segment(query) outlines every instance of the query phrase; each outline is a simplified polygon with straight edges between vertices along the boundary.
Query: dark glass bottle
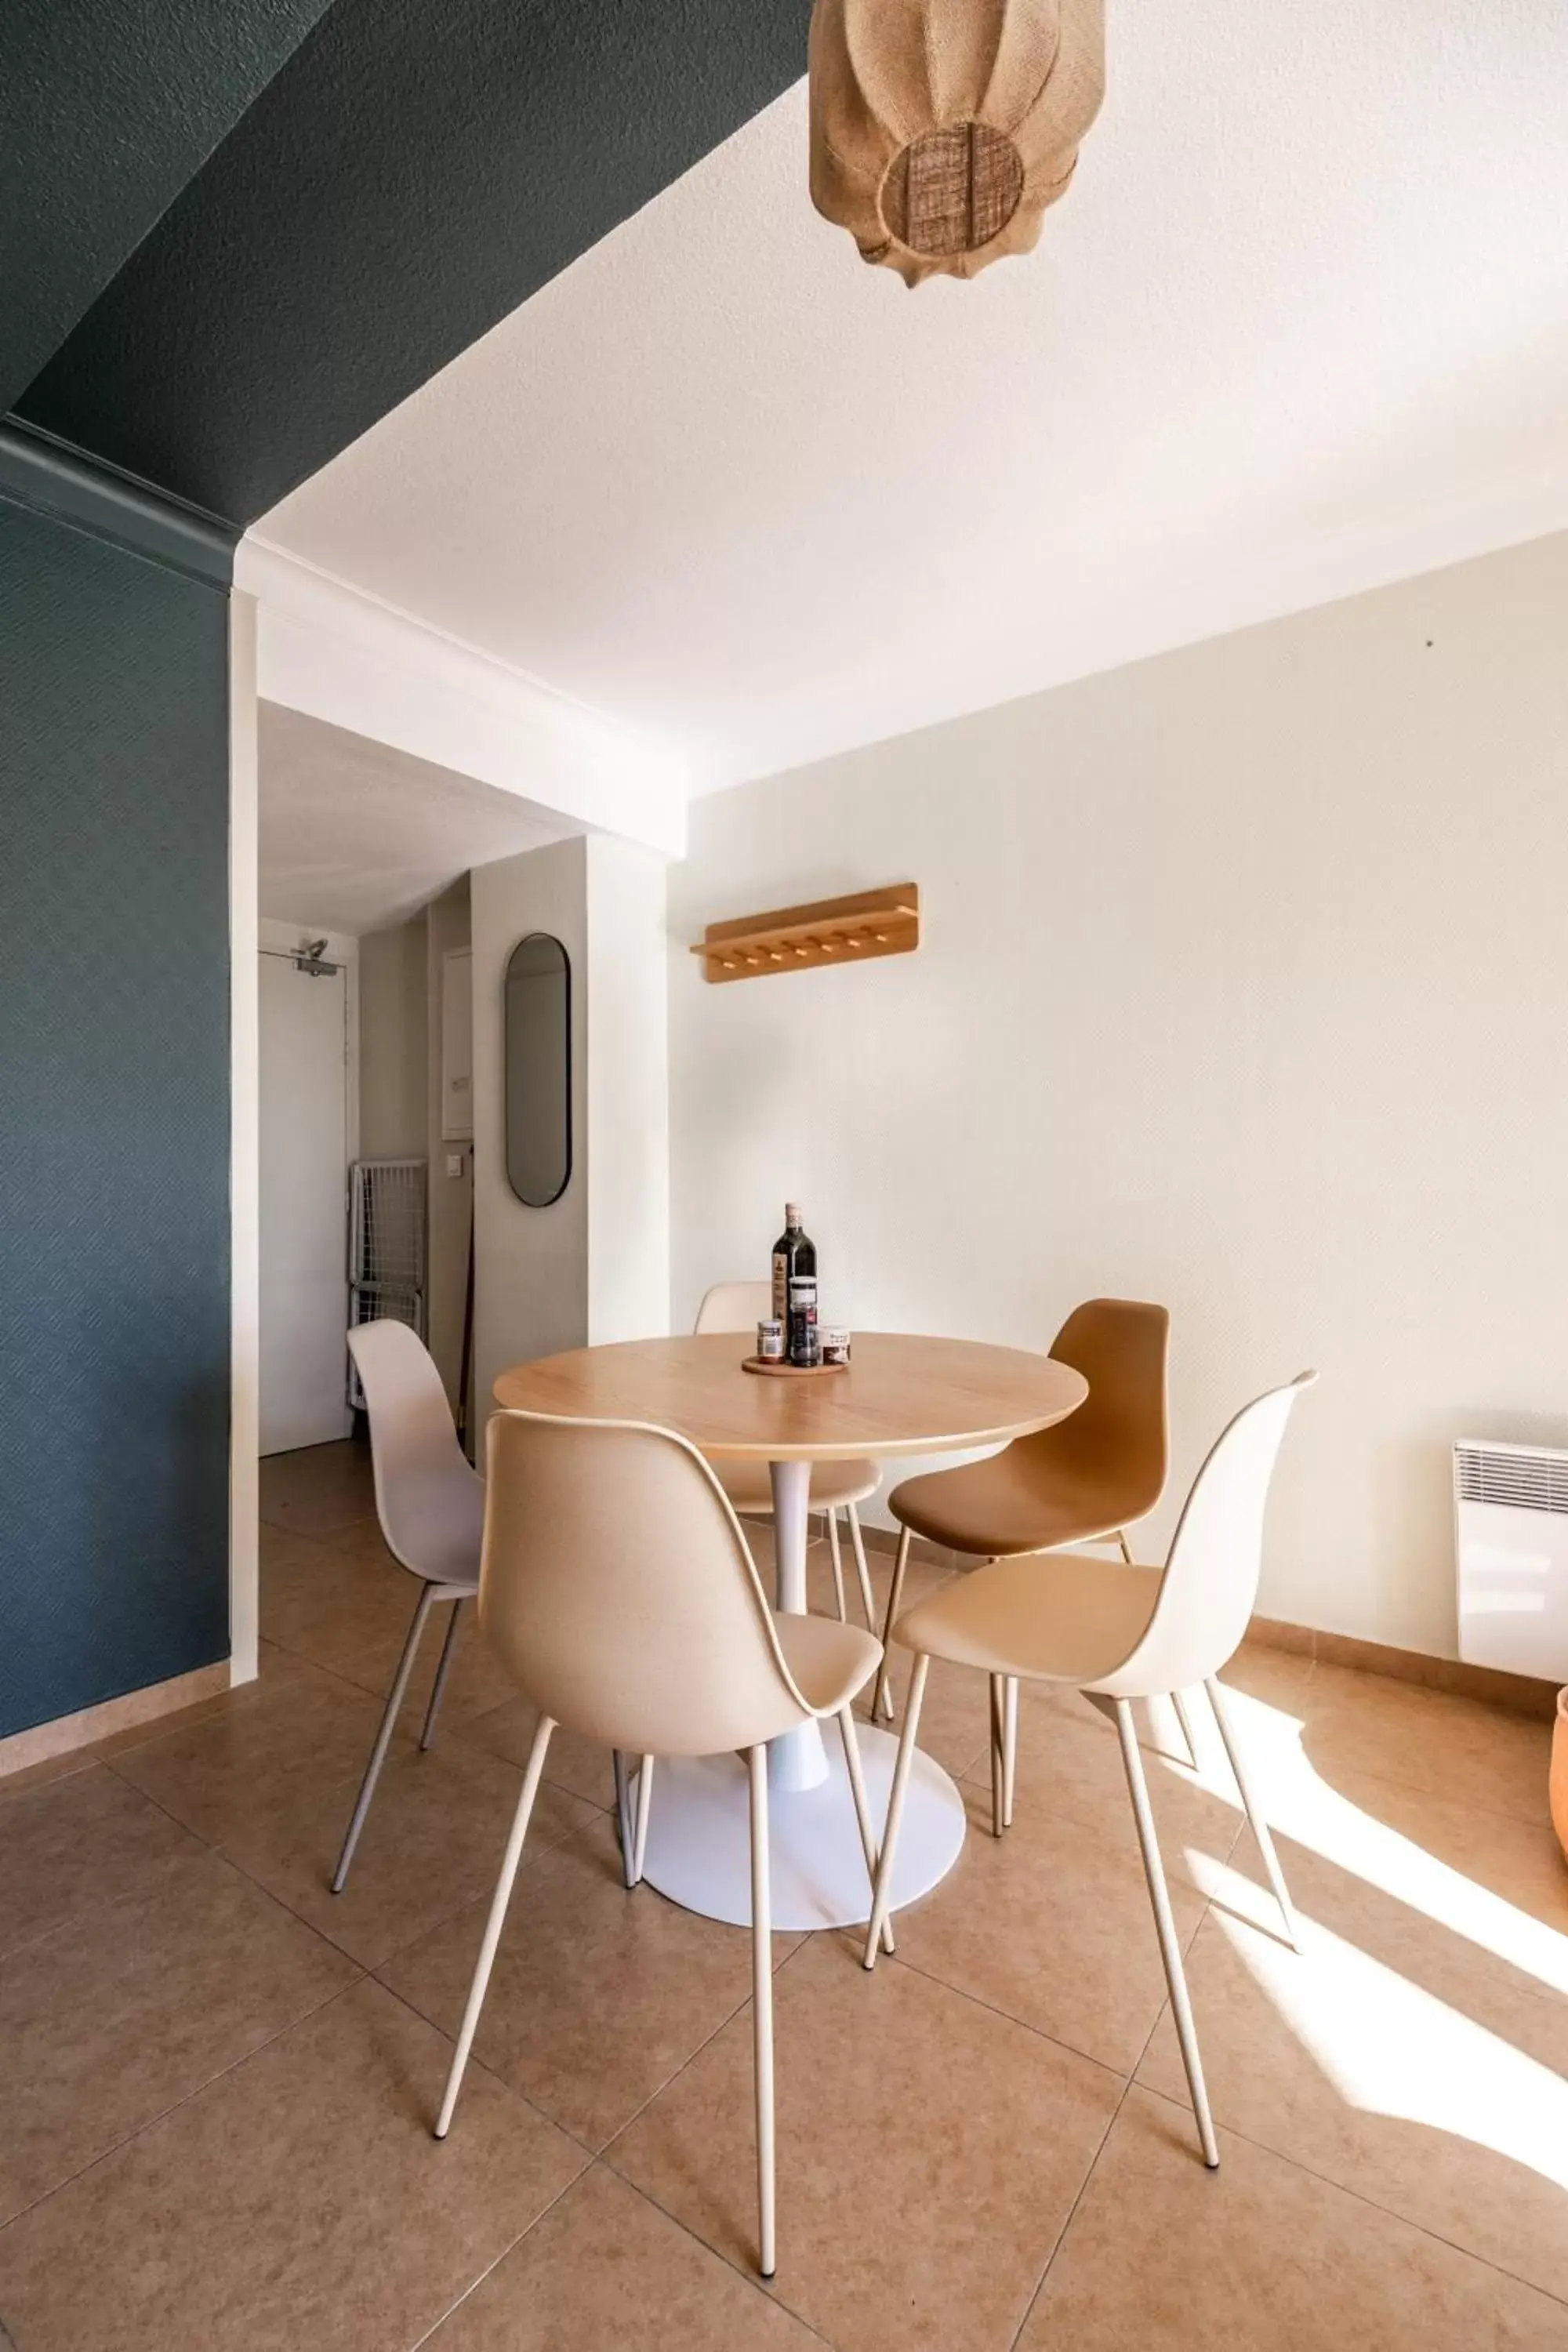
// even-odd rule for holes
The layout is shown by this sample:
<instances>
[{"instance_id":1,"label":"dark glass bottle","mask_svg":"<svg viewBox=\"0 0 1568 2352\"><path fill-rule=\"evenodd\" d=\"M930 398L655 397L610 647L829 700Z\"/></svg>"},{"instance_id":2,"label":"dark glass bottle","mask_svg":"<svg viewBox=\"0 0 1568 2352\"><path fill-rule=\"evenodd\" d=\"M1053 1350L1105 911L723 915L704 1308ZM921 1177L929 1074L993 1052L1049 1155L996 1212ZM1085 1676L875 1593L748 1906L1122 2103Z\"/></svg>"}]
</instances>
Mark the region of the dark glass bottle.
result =
<instances>
[{"instance_id":1,"label":"dark glass bottle","mask_svg":"<svg viewBox=\"0 0 1568 2352\"><path fill-rule=\"evenodd\" d=\"M787 1203L785 1230L774 1245L773 1255L773 1316L784 1324L787 1360L793 1365L810 1368L820 1363L816 1247L803 1230L798 1205Z\"/></svg>"}]
</instances>

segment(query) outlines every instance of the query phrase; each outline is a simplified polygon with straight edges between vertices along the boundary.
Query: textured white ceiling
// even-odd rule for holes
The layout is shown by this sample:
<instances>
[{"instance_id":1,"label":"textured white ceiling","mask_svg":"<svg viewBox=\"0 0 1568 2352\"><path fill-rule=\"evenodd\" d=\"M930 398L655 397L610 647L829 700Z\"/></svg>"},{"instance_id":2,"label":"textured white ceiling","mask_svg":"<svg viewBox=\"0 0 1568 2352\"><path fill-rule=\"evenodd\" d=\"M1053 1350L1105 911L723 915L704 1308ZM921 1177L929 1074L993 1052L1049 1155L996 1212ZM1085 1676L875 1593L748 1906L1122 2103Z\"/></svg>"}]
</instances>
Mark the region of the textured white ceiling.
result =
<instances>
[{"instance_id":1,"label":"textured white ceiling","mask_svg":"<svg viewBox=\"0 0 1568 2352\"><path fill-rule=\"evenodd\" d=\"M258 707L258 909L263 916L355 936L400 923L471 867L560 838L574 827L514 795L295 710L263 700Z\"/></svg>"},{"instance_id":2,"label":"textured white ceiling","mask_svg":"<svg viewBox=\"0 0 1568 2352\"><path fill-rule=\"evenodd\" d=\"M742 779L1568 524L1568 11L1559 0L1112 1L1107 105L1037 255L910 293L813 214L805 194L805 90L798 87L537 296L262 521L266 538L688 755L697 789Z\"/></svg>"}]
</instances>

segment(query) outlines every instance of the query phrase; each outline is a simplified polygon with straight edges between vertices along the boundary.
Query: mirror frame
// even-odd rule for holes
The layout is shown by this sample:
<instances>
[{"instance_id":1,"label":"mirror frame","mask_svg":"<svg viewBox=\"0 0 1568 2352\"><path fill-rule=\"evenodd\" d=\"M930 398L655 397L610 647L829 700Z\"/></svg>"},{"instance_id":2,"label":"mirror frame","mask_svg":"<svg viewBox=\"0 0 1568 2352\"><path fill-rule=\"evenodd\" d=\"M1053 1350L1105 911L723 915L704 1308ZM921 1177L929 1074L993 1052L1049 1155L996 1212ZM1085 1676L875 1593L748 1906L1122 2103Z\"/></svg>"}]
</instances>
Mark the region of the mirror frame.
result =
<instances>
[{"instance_id":1,"label":"mirror frame","mask_svg":"<svg viewBox=\"0 0 1568 2352\"><path fill-rule=\"evenodd\" d=\"M573 1108L574 1060L573 1055L573 986L571 957L563 940L545 931L531 931L516 943L507 961L502 990L503 1119L503 1156L509 1187L523 1207L544 1209L561 1199L568 1188L574 1170L574 1148ZM515 964L524 950L542 940L559 952L563 992L563 1169L558 1187L542 1200L529 1199L520 1189L511 1165L511 1113L513 1087L510 1027L510 991Z\"/></svg>"}]
</instances>

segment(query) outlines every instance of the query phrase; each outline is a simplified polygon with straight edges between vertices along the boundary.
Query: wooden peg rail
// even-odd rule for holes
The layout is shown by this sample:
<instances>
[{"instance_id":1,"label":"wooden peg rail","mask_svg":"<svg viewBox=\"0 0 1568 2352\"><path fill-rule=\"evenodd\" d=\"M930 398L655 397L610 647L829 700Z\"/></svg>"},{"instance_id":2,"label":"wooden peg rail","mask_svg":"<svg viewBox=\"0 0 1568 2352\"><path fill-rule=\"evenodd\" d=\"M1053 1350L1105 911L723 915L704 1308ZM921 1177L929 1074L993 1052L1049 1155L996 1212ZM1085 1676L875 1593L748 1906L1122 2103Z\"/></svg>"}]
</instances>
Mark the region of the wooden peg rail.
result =
<instances>
[{"instance_id":1,"label":"wooden peg rail","mask_svg":"<svg viewBox=\"0 0 1568 2352\"><path fill-rule=\"evenodd\" d=\"M915 884L907 884L709 925L702 940L689 951L703 958L706 980L719 983L835 963L847 964L912 951L920 942L919 891Z\"/></svg>"}]
</instances>

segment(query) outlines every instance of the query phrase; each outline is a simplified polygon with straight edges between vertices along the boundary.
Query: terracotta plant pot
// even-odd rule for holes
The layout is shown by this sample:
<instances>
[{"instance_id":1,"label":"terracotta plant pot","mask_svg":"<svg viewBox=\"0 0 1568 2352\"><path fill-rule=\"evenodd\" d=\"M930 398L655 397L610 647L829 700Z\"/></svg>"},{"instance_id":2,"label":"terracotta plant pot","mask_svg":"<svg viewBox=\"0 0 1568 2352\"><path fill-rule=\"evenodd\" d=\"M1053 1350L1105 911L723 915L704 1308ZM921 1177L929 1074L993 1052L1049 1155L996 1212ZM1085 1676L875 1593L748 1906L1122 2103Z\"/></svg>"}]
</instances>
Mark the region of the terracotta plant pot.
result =
<instances>
[{"instance_id":1,"label":"terracotta plant pot","mask_svg":"<svg viewBox=\"0 0 1568 2352\"><path fill-rule=\"evenodd\" d=\"M1566 1859L1568 1855L1568 1687L1559 1691L1551 1763L1550 1797L1552 1822Z\"/></svg>"}]
</instances>

